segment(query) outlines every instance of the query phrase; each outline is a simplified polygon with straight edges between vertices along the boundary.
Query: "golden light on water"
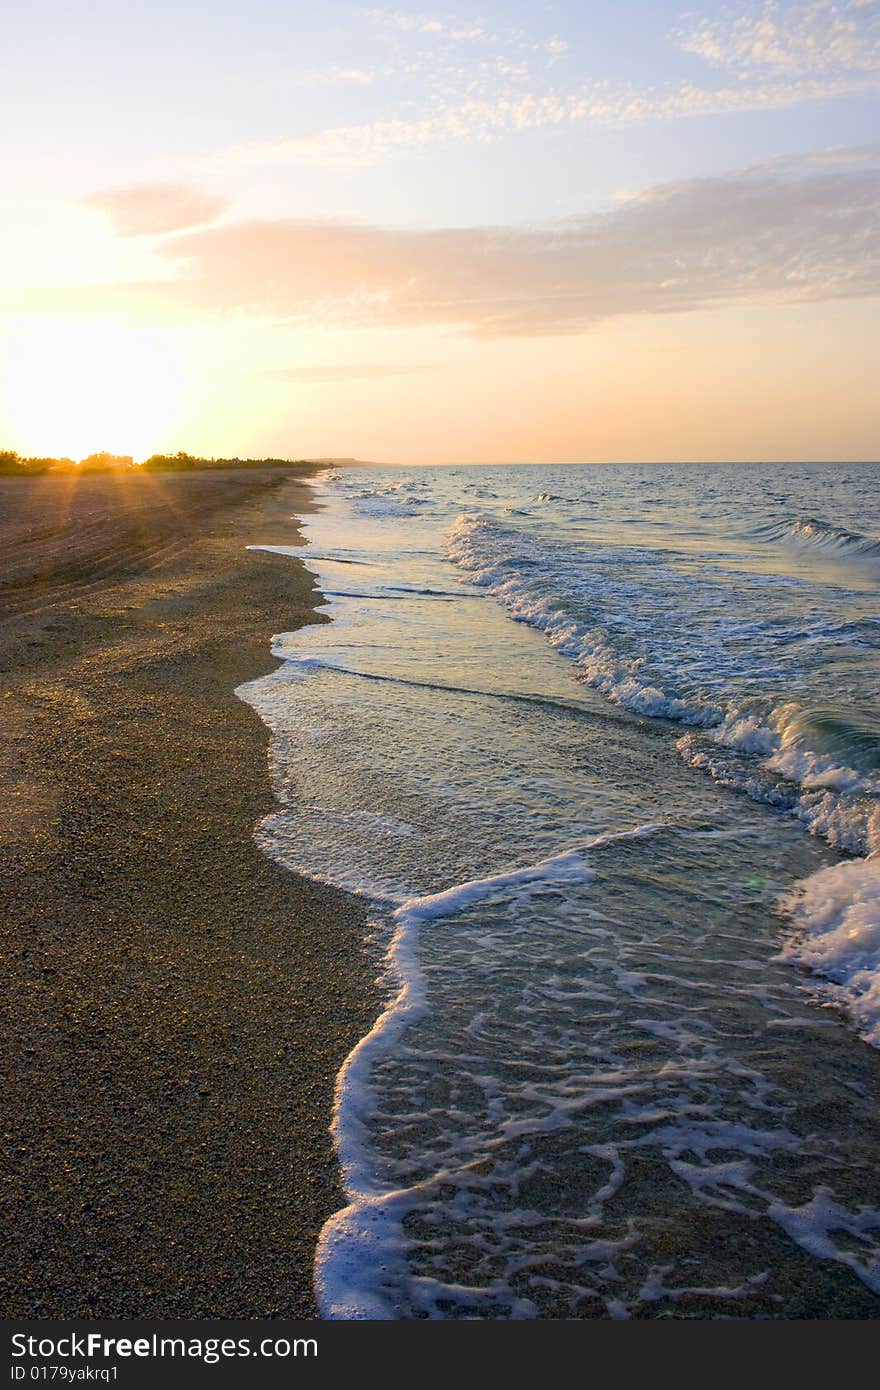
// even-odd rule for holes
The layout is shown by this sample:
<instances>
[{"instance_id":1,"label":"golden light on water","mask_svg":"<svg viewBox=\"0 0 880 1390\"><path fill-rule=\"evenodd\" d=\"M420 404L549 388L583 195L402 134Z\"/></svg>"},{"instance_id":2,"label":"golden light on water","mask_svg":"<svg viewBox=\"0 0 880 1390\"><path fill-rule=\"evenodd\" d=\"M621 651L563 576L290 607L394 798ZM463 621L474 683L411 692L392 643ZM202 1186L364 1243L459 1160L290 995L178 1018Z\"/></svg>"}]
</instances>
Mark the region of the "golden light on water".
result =
<instances>
[{"instance_id":1,"label":"golden light on water","mask_svg":"<svg viewBox=\"0 0 880 1390\"><path fill-rule=\"evenodd\" d=\"M178 378L169 354L156 334L117 326L57 320L31 323L13 338L4 373L5 419L20 451L30 455L67 456L77 459L98 451L132 455L139 460L159 448L178 407Z\"/></svg>"}]
</instances>

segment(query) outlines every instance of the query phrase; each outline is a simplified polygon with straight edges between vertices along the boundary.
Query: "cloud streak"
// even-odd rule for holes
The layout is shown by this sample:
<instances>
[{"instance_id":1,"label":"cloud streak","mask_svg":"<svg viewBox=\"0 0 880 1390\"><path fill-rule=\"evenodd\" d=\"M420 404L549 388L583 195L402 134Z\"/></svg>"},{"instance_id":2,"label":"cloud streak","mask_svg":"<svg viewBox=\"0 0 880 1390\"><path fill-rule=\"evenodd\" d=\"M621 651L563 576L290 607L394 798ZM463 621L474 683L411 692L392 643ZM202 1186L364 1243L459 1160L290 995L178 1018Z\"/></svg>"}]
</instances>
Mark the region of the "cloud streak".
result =
<instances>
[{"instance_id":1,"label":"cloud streak","mask_svg":"<svg viewBox=\"0 0 880 1390\"><path fill-rule=\"evenodd\" d=\"M313 70L299 74L291 79L291 85L300 88L313 88L351 85L364 87L370 85L375 81L376 75L375 70L356 67L335 65L329 68Z\"/></svg>"},{"instance_id":2,"label":"cloud streak","mask_svg":"<svg viewBox=\"0 0 880 1390\"><path fill-rule=\"evenodd\" d=\"M814 74L834 71L864 73L880 70L880 7L871 0L815 0L785 5L773 0L765 0L718 19L699 21L677 35L681 48L714 64L750 72L767 69L780 74Z\"/></svg>"},{"instance_id":3,"label":"cloud streak","mask_svg":"<svg viewBox=\"0 0 880 1390\"><path fill-rule=\"evenodd\" d=\"M108 215L117 234L126 237L163 234L213 222L226 210L229 200L183 184L158 184L114 188L91 193L81 200L84 206L97 209Z\"/></svg>"},{"instance_id":4,"label":"cloud streak","mask_svg":"<svg viewBox=\"0 0 880 1390\"><path fill-rule=\"evenodd\" d=\"M703 60L704 75L697 80L681 75L652 85L573 74L578 57L563 38L530 36L519 30L493 31L431 16L386 10L367 11L369 18L395 34L395 58L387 71L404 77L418 74L423 87L421 108L389 108L362 122L237 145L219 156L220 163L294 163L331 166L379 163L399 153L458 143L487 143L505 135L546 127L608 128L676 119L776 110L868 91L877 92L880 75L880 6L876 0L755 0L708 19L693 18L669 36L671 60L681 69L681 53ZM562 54L565 77L551 77Z\"/></svg>"},{"instance_id":5,"label":"cloud streak","mask_svg":"<svg viewBox=\"0 0 880 1390\"><path fill-rule=\"evenodd\" d=\"M423 14L416 14L377 8L366 10L367 17L375 23L403 34L425 34L442 36L456 42L461 41L486 41L496 37L481 25L454 21Z\"/></svg>"},{"instance_id":6,"label":"cloud streak","mask_svg":"<svg viewBox=\"0 0 880 1390\"><path fill-rule=\"evenodd\" d=\"M230 223L161 239L156 250L172 262L173 278L139 285L101 287L73 293L95 310L169 318L234 314L336 326L453 325L482 337L571 333L614 316L686 312L759 299L791 304L880 294L880 149L831 151L808 159L780 161L721 176L661 185L632 196L608 212L548 226L422 229L275 220Z\"/></svg>"},{"instance_id":7,"label":"cloud streak","mask_svg":"<svg viewBox=\"0 0 880 1390\"><path fill-rule=\"evenodd\" d=\"M234 146L220 161L233 163L337 165L359 167L366 163L377 163L397 152L455 143L488 143L502 135L547 127L579 126L620 127L653 121L788 108L809 101L824 100L856 91L875 89L875 80L819 76L790 81L767 81L709 88L686 82L658 90L641 91L632 87L614 87L607 83L585 85L571 92L515 92L494 98L472 98L453 105L443 105L428 114L412 119L392 118L333 128L316 134Z\"/></svg>"},{"instance_id":8,"label":"cloud streak","mask_svg":"<svg viewBox=\"0 0 880 1390\"><path fill-rule=\"evenodd\" d=\"M345 380L368 380L419 373L429 369L426 365L418 364L404 365L373 363L338 365L297 366L267 370L261 373L262 378L283 382L309 384L334 383Z\"/></svg>"}]
</instances>

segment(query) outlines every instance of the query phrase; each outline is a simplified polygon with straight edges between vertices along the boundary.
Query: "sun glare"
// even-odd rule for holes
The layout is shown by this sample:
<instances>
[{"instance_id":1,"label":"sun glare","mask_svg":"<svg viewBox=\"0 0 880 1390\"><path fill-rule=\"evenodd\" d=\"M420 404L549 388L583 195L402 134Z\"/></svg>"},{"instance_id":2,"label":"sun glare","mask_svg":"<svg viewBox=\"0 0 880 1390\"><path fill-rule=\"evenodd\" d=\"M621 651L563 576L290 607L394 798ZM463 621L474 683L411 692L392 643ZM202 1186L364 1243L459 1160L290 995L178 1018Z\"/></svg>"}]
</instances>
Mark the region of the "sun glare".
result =
<instances>
[{"instance_id":1,"label":"sun glare","mask_svg":"<svg viewBox=\"0 0 880 1390\"><path fill-rule=\"evenodd\" d=\"M139 460L158 448L170 424L177 404L177 380L170 357L155 334L135 329L73 322L51 322L27 327L14 341L5 374L5 415L19 451L32 455L80 458L99 451L130 455Z\"/></svg>"}]
</instances>

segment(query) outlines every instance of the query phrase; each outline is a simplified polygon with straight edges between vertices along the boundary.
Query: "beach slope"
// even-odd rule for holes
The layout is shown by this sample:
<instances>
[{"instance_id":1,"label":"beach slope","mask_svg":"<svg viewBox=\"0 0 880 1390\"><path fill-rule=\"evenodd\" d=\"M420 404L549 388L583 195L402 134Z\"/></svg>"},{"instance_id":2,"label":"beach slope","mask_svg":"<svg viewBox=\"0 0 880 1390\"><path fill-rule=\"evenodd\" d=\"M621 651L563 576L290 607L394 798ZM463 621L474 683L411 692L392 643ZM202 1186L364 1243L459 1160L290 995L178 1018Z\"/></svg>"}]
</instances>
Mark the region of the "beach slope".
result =
<instances>
[{"instance_id":1,"label":"beach slope","mask_svg":"<svg viewBox=\"0 0 880 1390\"><path fill-rule=\"evenodd\" d=\"M0 652L5 676L2 721L2 942L4 950L2 1100L4 1248L0 1264L0 1306L5 1317L313 1317L312 1260L317 1231L342 1199L328 1131L335 1074L348 1051L370 1025L374 1005L358 904L346 895L316 887L278 868L254 847L252 827L273 805L267 770L267 732L252 709L232 694L237 685L270 669L269 635L317 620L313 580L294 560L245 550L249 543L290 544L298 538L293 516L309 506L308 470L257 470L155 476L0 479L0 578L4 591Z\"/></svg>"}]
</instances>

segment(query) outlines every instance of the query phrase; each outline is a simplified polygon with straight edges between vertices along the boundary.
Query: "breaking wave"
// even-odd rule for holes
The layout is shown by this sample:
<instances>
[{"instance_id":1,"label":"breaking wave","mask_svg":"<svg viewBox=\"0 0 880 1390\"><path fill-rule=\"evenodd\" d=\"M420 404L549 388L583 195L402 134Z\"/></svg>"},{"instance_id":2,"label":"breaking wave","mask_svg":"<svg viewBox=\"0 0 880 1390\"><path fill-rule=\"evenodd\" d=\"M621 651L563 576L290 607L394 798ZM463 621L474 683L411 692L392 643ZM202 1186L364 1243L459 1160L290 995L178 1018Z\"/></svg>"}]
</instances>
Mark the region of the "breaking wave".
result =
<instances>
[{"instance_id":1,"label":"breaking wave","mask_svg":"<svg viewBox=\"0 0 880 1390\"><path fill-rule=\"evenodd\" d=\"M780 698L774 691L759 688L768 675L777 687L788 673L775 648L792 648L787 660L793 680L806 643L845 641L841 625L797 631L773 621L738 624L719 608L718 586L703 578L697 591L690 577L676 573L659 552L608 547L578 556L572 565L564 553L537 547L532 537L482 517L462 516L448 534L447 554L474 584L483 586L515 619L543 631L553 646L576 664L580 678L616 704L637 715L677 722L693 730L678 740L678 749L685 762L708 772L718 781L793 814L811 831L844 851L862 855L880 846L880 715L876 707L826 704ZM695 616L683 621L689 597L692 613L698 606L716 615L701 633ZM757 657L752 687L742 639L747 635ZM641 589L642 617L623 606L636 601L635 584ZM721 640L735 650L735 661L725 668Z\"/></svg>"},{"instance_id":2,"label":"breaking wave","mask_svg":"<svg viewBox=\"0 0 880 1390\"><path fill-rule=\"evenodd\" d=\"M767 523L755 529L754 535L765 542L796 545L815 548L843 559L875 560L880 562L880 539L833 525L821 519L813 517L801 517L792 522Z\"/></svg>"}]
</instances>

